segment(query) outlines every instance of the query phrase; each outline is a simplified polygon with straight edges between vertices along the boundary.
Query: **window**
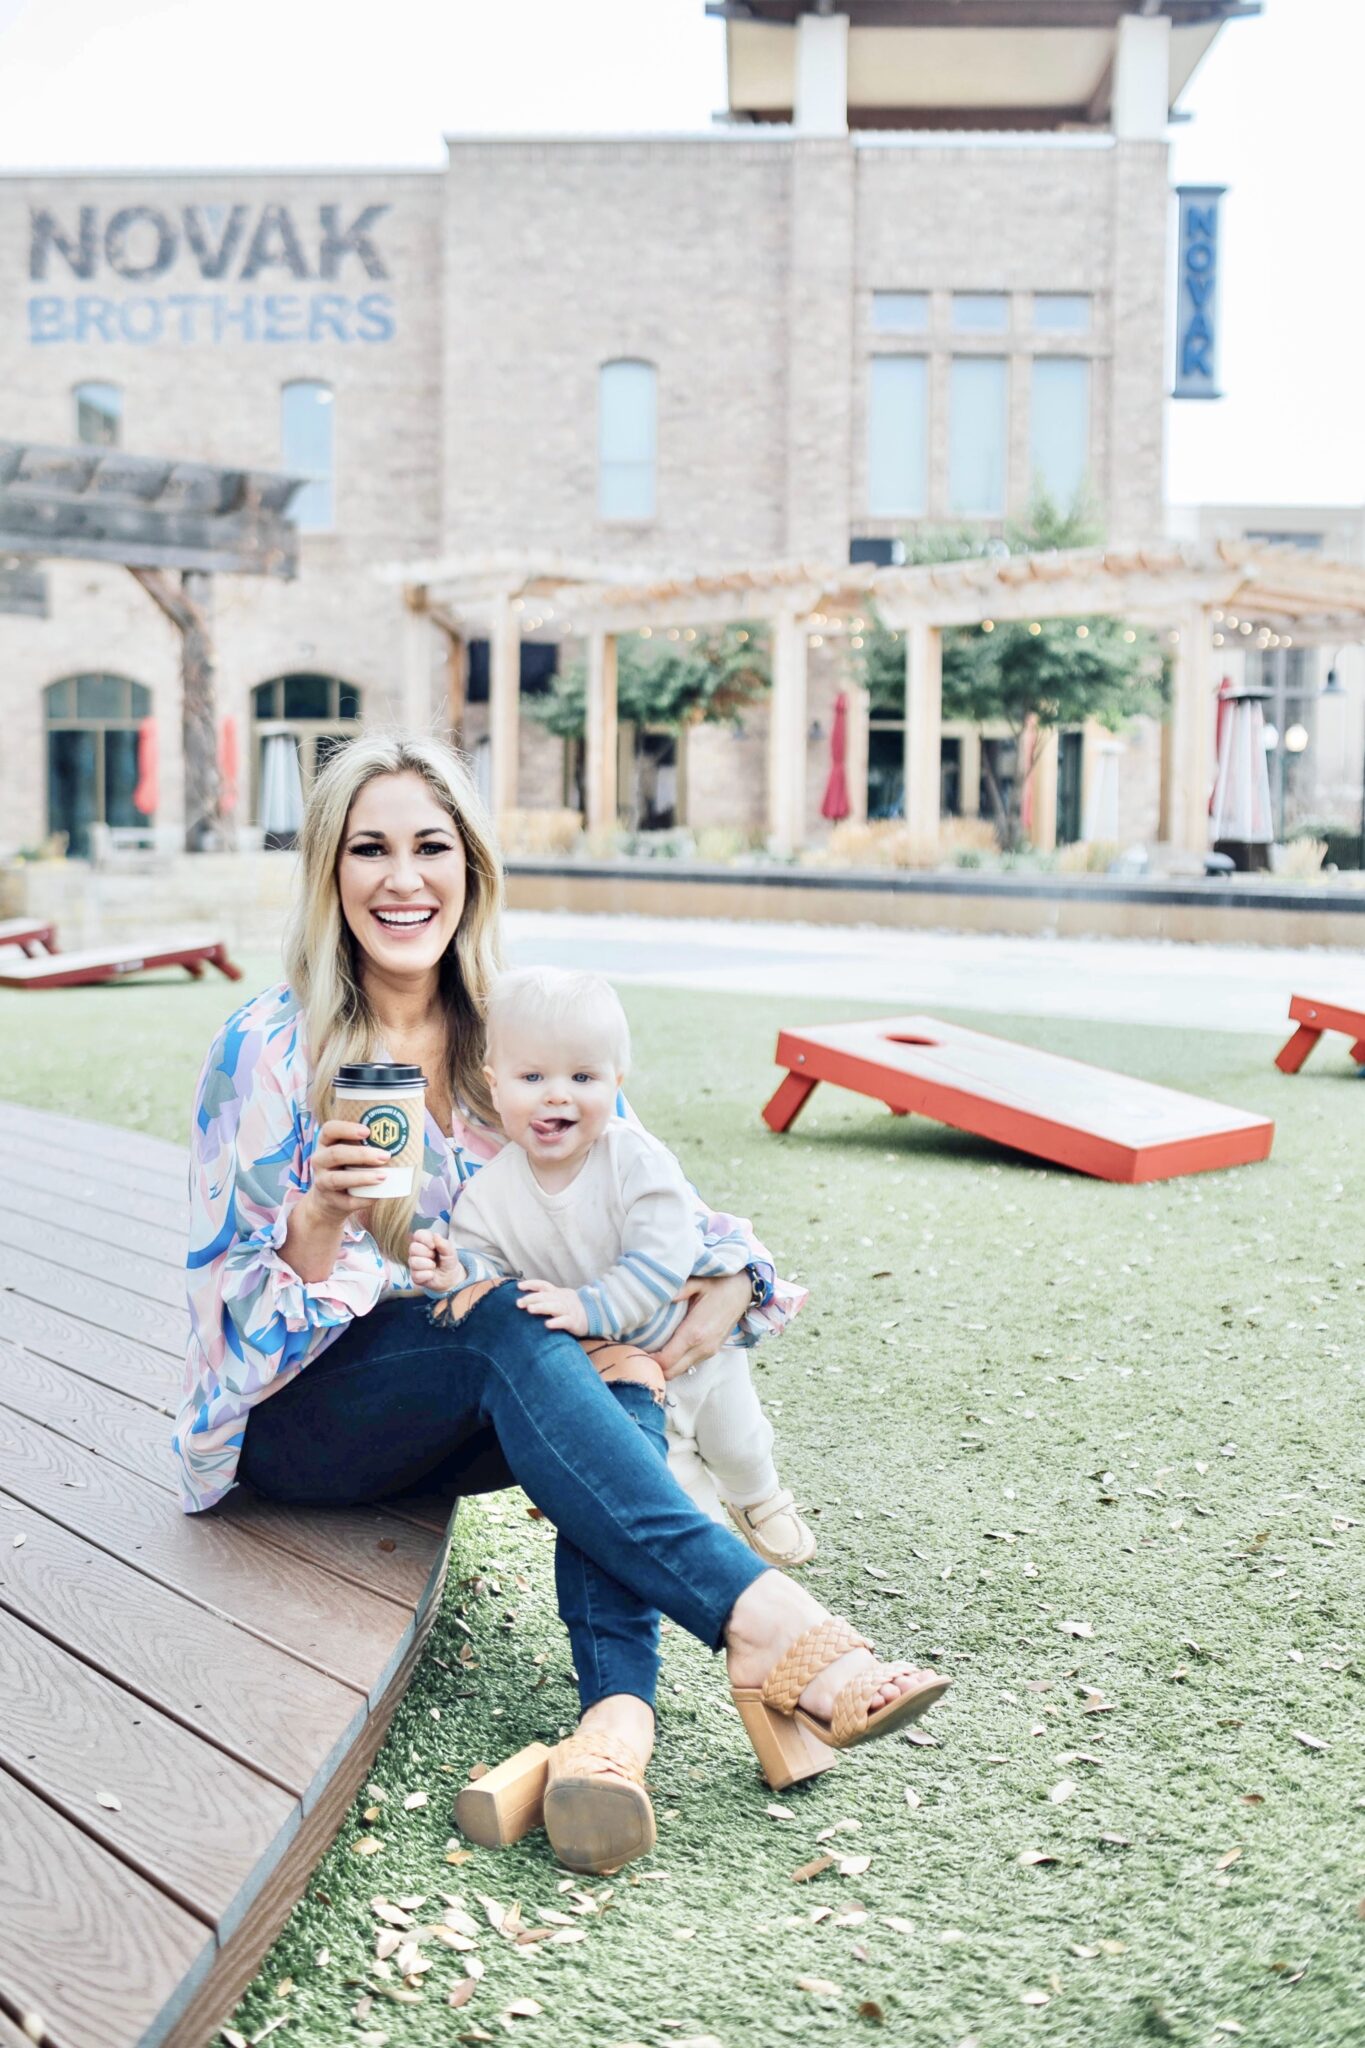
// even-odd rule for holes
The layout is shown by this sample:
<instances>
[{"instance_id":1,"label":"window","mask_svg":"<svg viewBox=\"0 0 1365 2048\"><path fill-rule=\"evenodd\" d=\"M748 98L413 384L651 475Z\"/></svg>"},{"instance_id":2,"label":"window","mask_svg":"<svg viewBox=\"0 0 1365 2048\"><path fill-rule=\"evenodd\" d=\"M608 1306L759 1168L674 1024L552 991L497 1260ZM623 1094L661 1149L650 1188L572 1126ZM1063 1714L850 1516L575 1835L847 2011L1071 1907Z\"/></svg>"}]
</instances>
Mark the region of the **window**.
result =
<instances>
[{"instance_id":1,"label":"window","mask_svg":"<svg viewBox=\"0 0 1365 2048\"><path fill-rule=\"evenodd\" d=\"M656 498L657 370L648 362L623 359L602 364L599 375L599 512L604 519L644 521L654 519Z\"/></svg>"},{"instance_id":2,"label":"window","mask_svg":"<svg viewBox=\"0 0 1365 2048\"><path fill-rule=\"evenodd\" d=\"M45 692L48 787L48 831L66 834L68 856L87 857L91 824L134 827L148 824L152 812L140 810L134 798L145 792L140 789L139 726L153 712L150 689L117 675L98 673L70 677L49 685Z\"/></svg>"},{"instance_id":3,"label":"window","mask_svg":"<svg viewBox=\"0 0 1365 2048\"><path fill-rule=\"evenodd\" d=\"M252 759L254 774L254 815L269 847L292 846L301 821L305 794L330 756L354 736L361 714L361 694L357 687L329 674L296 671L266 681L252 689Z\"/></svg>"},{"instance_id":4,"label":"window","mask_svg":"<svg viewBox=\"0 0 1365 2048\"><path fill-rule=\"evenodd\" d=\"M1000 357L959 357L951 362L949 492L951 512L955 515L1002 516L1006 508L1007 362Z\"/></svg>"},{"instance_id":5,"label":"window","mask_svg":"<svg viewBox=\"0 0 1365 2048\"><path fill-rule=\"evenodd\" d=\"M872 324L874 331L890 333L924 333L929 327L929 298L926 292L895 292L883 291L872 293Z\"/></svg>"},{"instance_id":6,"label":"window","mask_svg":"<svg viewBox=\"0 0 1365 2048\"><path fill-rule=\"evenodd\" d=\"M121 439L122 409L122 393L120 387L109 383L91 382L75 386L76 440L85 445L118 447Z\"/></svg>"},{"instance_id":7,"label":"window","mask_svg":"<svg viewBox=\"0 0 1365 2048\"><path fill-rule=\"evenodd\" d=\"M962 333L1005 333L1009 324L1009 299L1005 293L954 293L952 301L952 319L954 331Z\"/></svg>"},{"instance_id":8,"label":"window","mask_svg":"<svg viewBox=\"0 0 1365 2048\"><path fill-rule=\"evenodd\" d=\"M927 508L927 362L922 356L873 356L871 366L868 424L868 509L870 517L922 516Z\"/></svg>"},{"instance_id":9,"label":"window","mask_svg":"<svg viewBox=\"0 0 1365 2048\"><path fill-rule=\"evenodd\" d=\"M1091 297L1087 294L1036 293L1033 300L1035 330L1041 333L1089 334L1091 327Z\"/></svg>"},{"instance_id":10,"label":"window","mask_svg":"<svg viewBox=\"0 0 1365 2048\"><path fill-rule=\"evenodd\" d=\"M1031 462L1033 477L1060 510L1073 506L1085 483L1089 461L1090 365L1084 358L1038 357L1032 363Z\"/></svg>"},{"instance_id":11,"label":"window","mask_svg":"<svg viewBox=\"0 0 1365 2048\"><path fill-rule=\"evenodd\" d=\"M286 473L306 480L295 494L286 510L302 534L334 531L334 410L332 389L323 383L300 381L284 385L281 406L281 463Z\"/></svg>"}]
</instances>

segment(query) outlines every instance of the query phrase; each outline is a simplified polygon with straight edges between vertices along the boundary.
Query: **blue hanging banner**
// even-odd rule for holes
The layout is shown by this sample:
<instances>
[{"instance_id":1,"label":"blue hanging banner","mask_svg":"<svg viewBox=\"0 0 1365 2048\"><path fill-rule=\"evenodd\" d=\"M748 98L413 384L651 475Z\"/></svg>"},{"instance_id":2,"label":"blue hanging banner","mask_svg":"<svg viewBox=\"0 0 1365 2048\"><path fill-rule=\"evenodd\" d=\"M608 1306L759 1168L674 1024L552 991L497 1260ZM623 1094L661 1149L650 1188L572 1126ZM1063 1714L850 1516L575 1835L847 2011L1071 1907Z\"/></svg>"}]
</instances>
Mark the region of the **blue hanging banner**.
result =
<instances>
[{"instance_id":1,"label":"blue hanging banner","mask_svg":"<svg viewBox=\"0 0 1365 2048\"><path fill-rule=\"evenodd\" d=\"M1175 399L1220 399L1217 362L1220 243L1220 203L1226 187L1186 186L1175 190L1179 206L1179 240L1175 379L1172 394Z\"/></svg>"}]
</instances>

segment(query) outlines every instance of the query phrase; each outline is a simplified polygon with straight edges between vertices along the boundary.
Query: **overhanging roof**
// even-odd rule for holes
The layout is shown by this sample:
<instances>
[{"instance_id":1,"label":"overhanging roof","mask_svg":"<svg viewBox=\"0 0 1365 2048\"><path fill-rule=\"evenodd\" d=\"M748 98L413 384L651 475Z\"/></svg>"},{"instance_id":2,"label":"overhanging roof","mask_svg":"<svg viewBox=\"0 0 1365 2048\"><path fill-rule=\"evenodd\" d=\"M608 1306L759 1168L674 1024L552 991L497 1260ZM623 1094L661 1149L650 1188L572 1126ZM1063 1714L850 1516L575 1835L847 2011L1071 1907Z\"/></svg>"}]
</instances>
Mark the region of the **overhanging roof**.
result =
<instances>
[{"instance_id":1,"label":"overhanging roof","mask_svg":"<svg viewBox=\"0 0 1365 2048\"><path fill-rule=\"evenodd\" d=\"M297 568L297 533L285 513L302 480L275 473L137 456L113 448L59 447L0 440L0 557L94 559L133 568L166 568L293 577Z\"/></svg>"},{"instance_id":2,"label":"overhanging roof","mask_svg":"<svg viewBox=\"0 0 1365 2048\"><path fill-rule=\"evenodd\" d=\"M850 17L847 102L850 127L1041 128L1104 124L1109 120L1111 77L1118 21L1136 8L1126 0L835 0L830 10ZM707 12L725 19L729 108L736 117L769 122L790 120L795 102L797 18L826 10L814 0L711 0ZM1259 0L1159 0L1146 10L1171 19L1168 106L1173 107L1226 20L1259 13Z\"/></svg>"}]
</instances>

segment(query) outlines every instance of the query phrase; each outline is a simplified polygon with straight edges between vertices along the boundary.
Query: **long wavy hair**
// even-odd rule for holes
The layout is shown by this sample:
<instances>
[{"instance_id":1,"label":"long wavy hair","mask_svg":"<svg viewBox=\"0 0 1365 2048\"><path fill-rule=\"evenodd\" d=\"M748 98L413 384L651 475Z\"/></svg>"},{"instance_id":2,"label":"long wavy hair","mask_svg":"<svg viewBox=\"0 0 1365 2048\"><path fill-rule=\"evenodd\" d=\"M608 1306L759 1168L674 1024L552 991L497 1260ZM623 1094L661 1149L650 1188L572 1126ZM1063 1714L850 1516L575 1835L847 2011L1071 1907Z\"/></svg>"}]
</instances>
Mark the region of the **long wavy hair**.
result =
<instances>
[{"instance_id":1,"label":"long wavy hair","mask_svg":"<svg viewBox=\"0 0 1365 2048\"><path fill-rule=\"evenodd\" d=\"M451 819L466 856L466 898L458 925L439 967L439 998L445 1015L447 1074L453 1099L463 1110L499 1127L483 1073L485 1003L501 967L500 936L503 884L493 825L469 771L453 747L427 735L365 733L333 753L310 790L298 842L300 866L283 952L288 980L301 1005L312 1074L309 1103L320 1125L335 1113L332 1080L339 1065L372 1059L382 1044L379 1025L363 989L358 944L342 913L337 871L347 820L360 790L376 776L409 773L419 776ZM418 1193L407 1199L382 1203L373 1213L370 1229L385 1255L404 1264Z\"/></svg>"}]
</instances>

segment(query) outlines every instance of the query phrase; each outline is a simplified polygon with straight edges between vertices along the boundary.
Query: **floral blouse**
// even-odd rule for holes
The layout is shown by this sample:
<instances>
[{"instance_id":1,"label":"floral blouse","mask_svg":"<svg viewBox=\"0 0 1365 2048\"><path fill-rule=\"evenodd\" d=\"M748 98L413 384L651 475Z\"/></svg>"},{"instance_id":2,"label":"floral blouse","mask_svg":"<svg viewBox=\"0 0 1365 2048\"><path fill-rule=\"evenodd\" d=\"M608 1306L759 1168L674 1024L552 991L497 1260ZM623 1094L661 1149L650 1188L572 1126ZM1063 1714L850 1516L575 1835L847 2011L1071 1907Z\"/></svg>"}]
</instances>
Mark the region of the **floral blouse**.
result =
<instances>
[{"instance_id":1,"label":"floral blouse","mask_svg":"<svg viewBox=\"0 0 1365 2048\"><path fill-rule=\"evenodd\" d=\"M307 1191L318 1126L308 1101L311 1073L299 1003L287 985L279 984L250 1001L229 1018L210 1048L199 1082L193 1121L190 1175L191 1219L187 1282L190 1334L173 1446L185 1512L209 1509L233 1487L250 1409L294 1377L351 1323L388 1294L412 1287L407 1267L387 1260L370 1233L348 1218L335 1268L324 1280L303 1282L280 1255L292 1207ZM457 1112L450 1136L427 1113L423 1175L413 1228L447 1227L461 1188L506 1142L502 1134ZM785 1326L805 1298L804 1291L777 1279L769 1256L745 1219L710 1213L698 1197L705 1243L712 1247L740 1242L767 1290L765 1299L746 1314L738 1341L750 1343Z\"/></svg>"}]
</instances>

